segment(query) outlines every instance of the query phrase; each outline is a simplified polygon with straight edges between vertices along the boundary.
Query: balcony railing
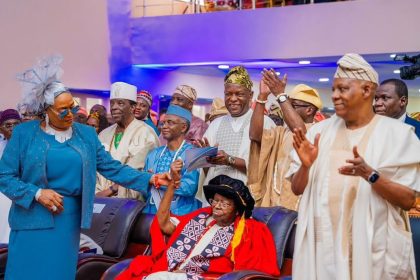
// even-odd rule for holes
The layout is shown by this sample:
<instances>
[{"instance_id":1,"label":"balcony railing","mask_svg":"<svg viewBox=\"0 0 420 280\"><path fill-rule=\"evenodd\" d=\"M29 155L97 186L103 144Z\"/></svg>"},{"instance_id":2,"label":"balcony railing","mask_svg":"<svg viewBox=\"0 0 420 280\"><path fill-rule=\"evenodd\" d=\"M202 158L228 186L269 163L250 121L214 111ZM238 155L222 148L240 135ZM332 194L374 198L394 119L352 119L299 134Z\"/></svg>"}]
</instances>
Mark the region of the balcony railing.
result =
<instances>
[{"instance_id":1,"label":"balcony railing","mask_svg":"<svg viewBox=\"0 0 420 280\"><path fill-rule=\"evenodd\" d=\"M138 17L155 16L174 15L191 14L224 11L251 9L276 7L301 4L312 4L320 2L336 2L331 0L133 0L132 5L132 17Z\"/></svg>"}]
</instances>

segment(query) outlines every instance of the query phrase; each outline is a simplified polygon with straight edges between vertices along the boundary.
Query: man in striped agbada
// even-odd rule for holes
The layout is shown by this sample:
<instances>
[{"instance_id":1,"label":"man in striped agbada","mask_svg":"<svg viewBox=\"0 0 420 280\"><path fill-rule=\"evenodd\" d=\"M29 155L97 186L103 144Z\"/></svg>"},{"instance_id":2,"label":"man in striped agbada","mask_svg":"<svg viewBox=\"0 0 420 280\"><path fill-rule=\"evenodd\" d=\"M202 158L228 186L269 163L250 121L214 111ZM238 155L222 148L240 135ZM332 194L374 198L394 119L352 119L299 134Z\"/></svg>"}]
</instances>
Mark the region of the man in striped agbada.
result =
<instances>
[{"instance_id":1,"label":"man in striped agbada","mask_svg":"<svg viewBox=\"0 0 420 280\"><path fill-rule=\"evenodd\" d=\"M374 114L372 106L378 82L378 73L358 54L347 54L338 61L338 67L334 78L332 100L336 111L336 115L311 127L306 135L299 129L295 129L293 161L290 169L292 189L296 195L303 194L300 202L294 252L293 280L334 279L346 280L351 279L416 279L412 239L405 210L409 210L415 200L415 193L420 190L420 144L412 128L394 119Z\"/></svg>"}]
</instances>

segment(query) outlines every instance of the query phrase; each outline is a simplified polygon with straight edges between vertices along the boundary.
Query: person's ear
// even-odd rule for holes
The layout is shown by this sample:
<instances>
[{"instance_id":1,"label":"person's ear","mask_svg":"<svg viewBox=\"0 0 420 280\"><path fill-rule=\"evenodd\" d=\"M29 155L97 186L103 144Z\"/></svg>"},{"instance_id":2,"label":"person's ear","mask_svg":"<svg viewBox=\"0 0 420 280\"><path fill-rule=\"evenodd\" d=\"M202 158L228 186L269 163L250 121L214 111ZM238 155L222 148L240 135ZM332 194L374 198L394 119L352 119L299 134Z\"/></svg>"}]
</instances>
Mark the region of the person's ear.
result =
<instances>
[{"instance_id":1,"label":"person's ear","mask_svg":"<svg viewBox=\"0 0 420 280\"><path fill-rule=\"evenodd\" d=\"M361 84L363 96L366 98L374 97L376 91L376 87L374 83L365 81Z\"/></svg>"},{"instance_id":2,"label":"person's ear","mask_svg":"<svg viewBox=\"0 0 420 280\"><path fill-rule=\"evenodd\" d=\"M135 103L131 104L130 105L130 110L131 114L134 114L135 110L137 104Z\"/></svg>"},{"instance_id":3,"label":"person's ear","mask_svg":"<svg viewBox=\"0 0 420 280\"><path fill-rule=\"evenodd\" d=\"M408 97L406 96L402 96L400 99L400 106L401 108L405 108L408 104Z\"/></svg>"}]
</instances>

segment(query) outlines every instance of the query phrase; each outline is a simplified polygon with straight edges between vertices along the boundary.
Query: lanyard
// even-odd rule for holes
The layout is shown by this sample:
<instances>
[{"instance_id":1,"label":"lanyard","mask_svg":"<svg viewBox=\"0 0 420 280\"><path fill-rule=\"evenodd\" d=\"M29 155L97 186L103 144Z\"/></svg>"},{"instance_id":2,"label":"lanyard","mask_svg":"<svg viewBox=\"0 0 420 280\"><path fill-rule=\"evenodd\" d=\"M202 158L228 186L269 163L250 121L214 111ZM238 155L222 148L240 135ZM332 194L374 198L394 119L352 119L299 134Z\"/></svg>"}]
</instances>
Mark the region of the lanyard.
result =
<instances>
[{"instance_id":1,"label":"lanyard","mask_svg":"<svg viewBox=\"0 0 420 280\"><path fill-rule=\"evenodd\" d=\"M180 146L177 150L174 156L171 161L171 163L175 161L176 160L179 153L183 147L185 143L185 141L184 139ZM165 145L165 147L162 151L159 157L158 161L159 163L159 161L165 152L167 148L167 145ZM156 170L157 168L158 163L156 166ZM168 172L170 170L170 166L169 168Z\"/></svg>"}]
</instances>

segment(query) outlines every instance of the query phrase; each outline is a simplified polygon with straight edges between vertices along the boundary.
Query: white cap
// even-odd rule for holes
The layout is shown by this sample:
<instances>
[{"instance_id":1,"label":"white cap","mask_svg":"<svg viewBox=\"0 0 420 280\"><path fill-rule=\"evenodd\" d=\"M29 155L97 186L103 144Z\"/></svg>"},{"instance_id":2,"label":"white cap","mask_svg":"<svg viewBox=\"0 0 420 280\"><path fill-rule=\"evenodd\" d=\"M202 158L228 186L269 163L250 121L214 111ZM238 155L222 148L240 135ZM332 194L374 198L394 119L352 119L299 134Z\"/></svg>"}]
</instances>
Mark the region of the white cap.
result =
<instances>
[{"instance_id":1,"label":"white cap","mask_svg":"<svg viewBox=\"0 0 420 280\"><path fill-rule=\"evenodd\" d=\"M121 82L116 82L111 85L111 88L110 99L125 99L137 102L137 87L133 85L127 83Z\"/></svg>"}]
</instances>

